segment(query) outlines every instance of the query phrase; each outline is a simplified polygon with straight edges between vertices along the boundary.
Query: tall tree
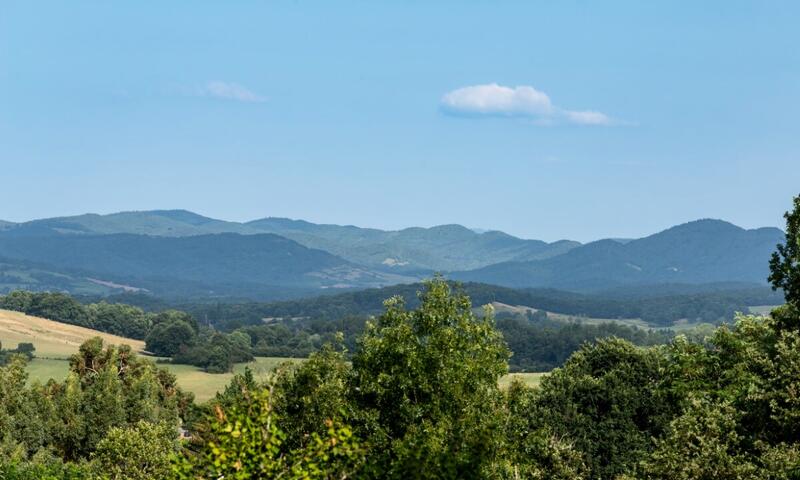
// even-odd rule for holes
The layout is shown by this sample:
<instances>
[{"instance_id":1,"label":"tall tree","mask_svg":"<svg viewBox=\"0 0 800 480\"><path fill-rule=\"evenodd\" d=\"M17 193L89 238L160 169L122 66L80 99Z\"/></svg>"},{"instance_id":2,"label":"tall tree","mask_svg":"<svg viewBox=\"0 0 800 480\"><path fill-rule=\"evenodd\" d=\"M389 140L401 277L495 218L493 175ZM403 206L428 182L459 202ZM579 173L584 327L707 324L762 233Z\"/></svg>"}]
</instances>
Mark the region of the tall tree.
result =
<instances>
[{"instance_id":1,"label":"tall tree","mask_svg":"<svg viewBox=\"0 0 800 480\"><path fill-rule=\"evenodd\" d=\"M777 245L777 251L773 253L770 263L770 274L769 279L774 289L780 288L784 290L787 302L796 305L800 305L800 194L794 200L794 211L784 213L786 224L785 243Z\"/></svg>"},{"instance_id":2,"label":"tall tree","mask_svg":"<svg viewBox=\"0 0 800 480\"><path fill-rule=\"evenodd\" d=\"M369 324L353 360L353 390L356 403L360 408L372 448L370 458L380 478L477 478L495 459L500 435L496 412L502 398L497 386L499 377L507 372L509 353L501 334L495 328L490 312L483 318L475 318L469 297L460 293L453 294L449 285L440 277L426 284L426 289L420 296L421 304L417 310L406 311L400 298L393 298L386 302L386 311L375 324Z\"/></svg>"}]
</instances>

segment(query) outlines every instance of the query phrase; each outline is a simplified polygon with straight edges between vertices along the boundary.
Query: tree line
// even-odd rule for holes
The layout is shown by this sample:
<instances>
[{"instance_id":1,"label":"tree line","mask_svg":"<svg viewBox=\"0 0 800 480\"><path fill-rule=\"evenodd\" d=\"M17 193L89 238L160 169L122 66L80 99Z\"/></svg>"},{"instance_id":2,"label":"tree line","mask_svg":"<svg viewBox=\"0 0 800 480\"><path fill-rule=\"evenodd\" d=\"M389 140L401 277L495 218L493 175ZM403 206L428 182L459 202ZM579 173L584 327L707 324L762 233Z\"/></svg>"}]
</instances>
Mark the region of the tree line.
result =
<instances>
[{"instance_id":1,"label":"tree line","mask_svg":"<svg viewBox=\"0 0 800 480\"><path fill-rule=\"evenodd\" d=\"M13 349L4 349L1 341L0 344L0 366L7 364L13 358L18 355L20 355L29 360L33 359L35 352L35 347L32 343L26 342L18 343L17 347Z\"/></svg>"},{"instance_id":2,"label":"tree line","mask_svg":"<svg viewBox=\"0 0 800 480\"><path fill-rule=\"evenodd\" d=\"M249 337L242 333L224 333L200 325L189 313L171 309L158 312L146 312L139 307L123 304L102 302L85 305L64 293L15 291L0 297L0 309L12 310L61 322L93 329L103 332L144 341L148 353L161 357L168 357L172 362L199 366L211 373L222 373L231 371L235 363L253 360Z\"/></svg>"},{"instance_id":3,"label":"tree line","mask_svg":"<svg viewBox=\"0 0 800 480\"><path fill-rule=\"evenodd\" d=\"M668 328L679 320L717 324L730 320L736 312L747 312L748 305L776 305L782 302L781 293L774 293L765 287L724 286L708 291L699 286L675 294L669 286L656 286L593 294L588 294L548 289L515 289L479 283L468 282L459 285L476 305L498 302L510 305L523 305L536 309L573 316L612 319L641 319L653 325ZM270 303L252 302L186 303L180 307L222 330L232 330L243 326L260 324L265 319L288 319L307 318L331 321L352 316L365 316L381 314L384 299L400 295L410 308L418 306L417 292L421 289L421 284L407 284L388 287ZM126 295L126 301L151 303L144 295Z\"/></svg>"}]
</instances>

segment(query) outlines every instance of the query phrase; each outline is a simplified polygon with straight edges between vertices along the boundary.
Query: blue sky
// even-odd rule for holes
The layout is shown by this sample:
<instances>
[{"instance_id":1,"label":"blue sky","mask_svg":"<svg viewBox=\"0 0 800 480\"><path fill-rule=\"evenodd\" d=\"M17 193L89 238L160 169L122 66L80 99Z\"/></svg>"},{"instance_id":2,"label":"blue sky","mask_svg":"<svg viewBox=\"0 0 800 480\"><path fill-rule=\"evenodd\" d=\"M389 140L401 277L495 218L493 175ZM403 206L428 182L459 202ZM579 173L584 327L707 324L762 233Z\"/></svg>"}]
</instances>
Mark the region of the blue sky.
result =
<instances>
[{"instance_id":1,"label":"blue sky","mask_svg":"<svg viewBox=\"0 0 800 480\"><path fill-rule=\"evenodd\" d=\"M214 217L237 220L274 216L387 228L455 223L548 240L639 236L697 218L722 218L747 227L782 224L781 214L800 191L800 2L522 2L486 1L431 2L319 1L2 1L0 11L0 218L14 221L68 214L181 207Z\"/></svg>"}]
</instances>

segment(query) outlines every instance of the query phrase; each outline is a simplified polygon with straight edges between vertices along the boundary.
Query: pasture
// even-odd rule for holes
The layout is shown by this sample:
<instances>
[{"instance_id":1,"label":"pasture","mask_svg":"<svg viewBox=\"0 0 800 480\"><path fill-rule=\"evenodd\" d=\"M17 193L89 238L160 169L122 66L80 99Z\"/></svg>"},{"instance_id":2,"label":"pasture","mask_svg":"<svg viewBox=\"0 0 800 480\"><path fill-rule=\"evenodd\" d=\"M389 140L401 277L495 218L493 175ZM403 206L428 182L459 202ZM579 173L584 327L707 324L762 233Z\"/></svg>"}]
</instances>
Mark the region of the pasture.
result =
<instances>
[{"instance_id":1,"label":"pasture","mask_svg":"<svg viewBox=\"0 0 800 480\"><path fill-rule=\"evenodd\" d=\"M25 342L34 343L37 357L64 359L77 352L80 345L88 339L99 336L103 339L105 343L118 345L123 344L129 345L136 351L143 351L145 342L109 334L86 328L67 324L28 315L14 311L0 310L0 340L5 348L14 348L18 343Z\"/></svg>"}]
</instances>

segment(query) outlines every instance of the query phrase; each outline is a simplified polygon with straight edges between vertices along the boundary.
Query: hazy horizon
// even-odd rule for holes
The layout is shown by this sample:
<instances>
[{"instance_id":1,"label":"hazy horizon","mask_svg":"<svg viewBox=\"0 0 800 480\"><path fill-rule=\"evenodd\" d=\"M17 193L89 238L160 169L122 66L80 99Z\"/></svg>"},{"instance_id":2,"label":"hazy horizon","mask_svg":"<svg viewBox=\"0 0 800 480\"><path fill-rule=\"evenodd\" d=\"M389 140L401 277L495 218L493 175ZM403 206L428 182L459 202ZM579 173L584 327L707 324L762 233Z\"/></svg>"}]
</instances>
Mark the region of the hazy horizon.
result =
<instances>
[{"instance_id":1,"label":"hazy horizon","mask_svg":"<svg viewBox=\"0 0 800 480\"><path fill-rule=\"evenodd\" d=\"M259 217L239 220L235 219L216 217L186 208L160 208L151 210L138 209L109 212L87 212L71 215L48 216L14 221L0 217L0 221L10 221L14 223L22 223L51 218L66 218L84 215L98 215L102 216L126 213L134 213L160 211L185 211L216 220L240 223L245 223L266 218L279 218L297 221L305 221L317 224L327 224L343 226L354 226L360 228L390 231L397 231L414 227L429 228L450 225L459 225L480 234L493 231L499 231L522 239L541 240L548 242L554 242L563 240L578 241L584 244L602 240L628 240L646 237L683 224L704 220L723 221L748 230L764 228L776 228L783 230L782 226L764 225L748 226L740 225L725 219L719 219L706 217L688 220L664 227L651 232L646 232L641 235L630 237L624 237L617 235L611 235L595 238L584 239L561 237L556 238L528 237L517 235L511 232L491 227L478 227L454 222L426 225L410 225L397 228L383 228L375 226L350 223L336 223L320 221L314 221L304 218L294 218L277 215L266 215Z\"/></svg>"}]
</instances>

